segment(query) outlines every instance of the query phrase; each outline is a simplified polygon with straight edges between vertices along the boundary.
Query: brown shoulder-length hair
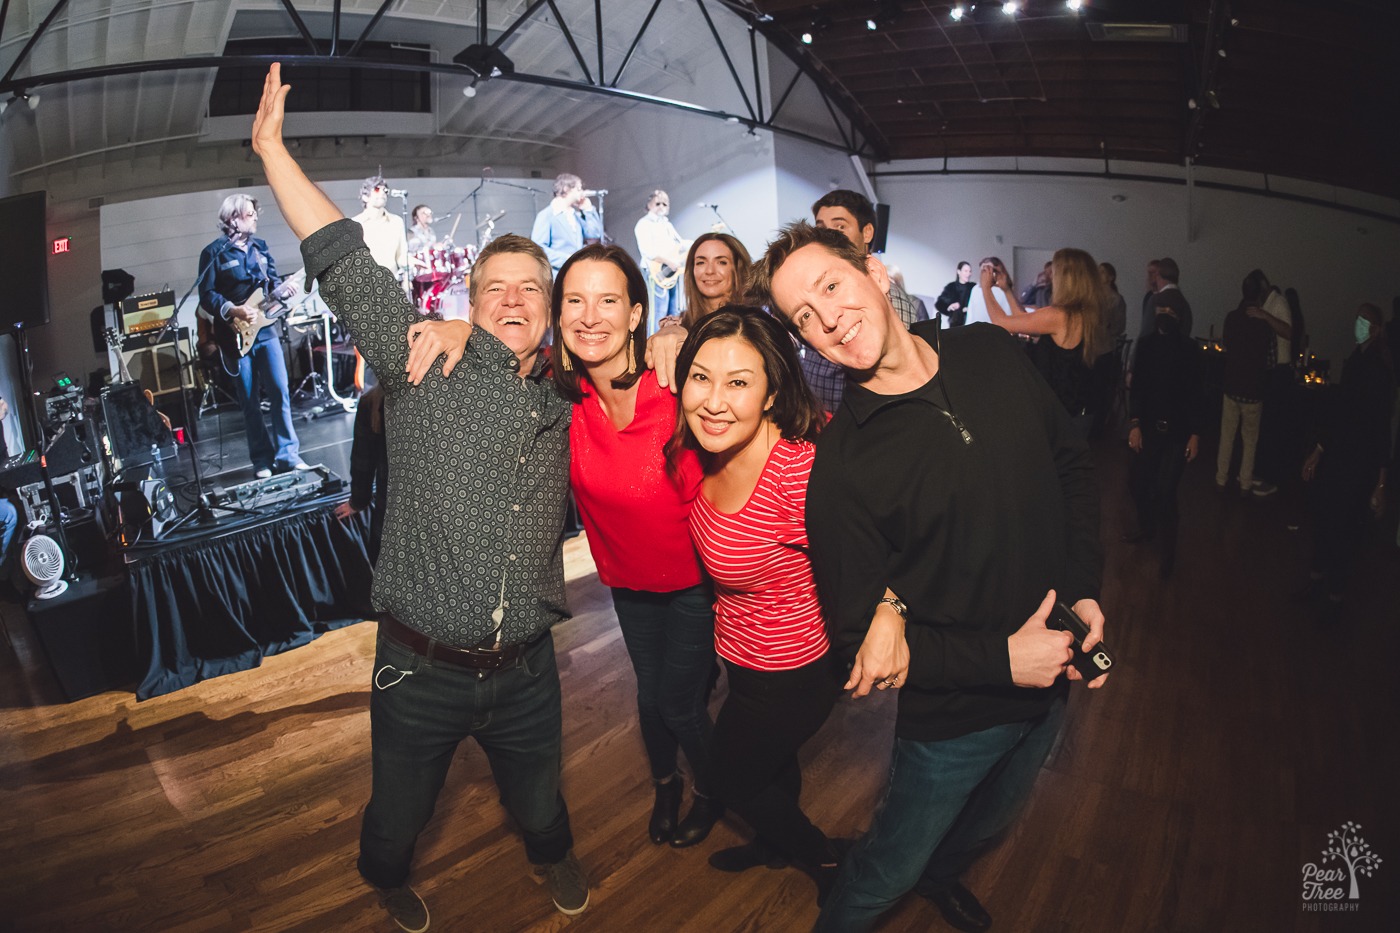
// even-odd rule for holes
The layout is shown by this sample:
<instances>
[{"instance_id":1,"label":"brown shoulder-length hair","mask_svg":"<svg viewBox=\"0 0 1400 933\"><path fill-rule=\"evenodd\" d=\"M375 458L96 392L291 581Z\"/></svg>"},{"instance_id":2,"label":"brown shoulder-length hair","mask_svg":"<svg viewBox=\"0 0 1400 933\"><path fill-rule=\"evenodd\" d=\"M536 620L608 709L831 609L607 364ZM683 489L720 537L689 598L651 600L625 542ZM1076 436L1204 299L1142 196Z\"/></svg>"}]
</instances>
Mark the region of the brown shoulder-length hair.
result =
<instances>
[{"instance_id":1,"label":"brown shoulder-length hair","mask_svg":"<svg viewBox=\"0 0 1400 933\"><path fill-rule=\"evenodd\" d=\"M551 299L551 323L554 351L552 368L554 381L562 394L576 404L584 398L580 380L586 378L577 364L566 370L563 364L568 355L560 325L564 288L569 271L577 262L592 261L611 263L621 271L626 279L629 308L640 304L642 308L641 322L629 333L629 351L633 357L632 371L611 380L613 388L624 389L635 385L645 369L646 336L644 323L647 318L649 292L644 278L636 263L624 249L615 245L593 244L578 250L565 261L554 280Z\"/></svg>"},{"instance_id":2,"label":"brown shoulder-length hair","mask_svg":"<svg viewBox=\"0 0 1400 933\"><path fill-rule=\"evenodd\" d=\"M752 346L763 360L769 395L774 401L765 416L775 424L784 440L815 440L826 420L825 413L807 384L792 338L781 323L763 309L737 304L729 304L696 320L676 359L675 384L683 392L697 351L709 340L736 337ZM708 470L707 456L691 434L682 411L677 418L675 432L666 446L667 465L674 472L684 450L695 450Z\"/></svg>"},{"instance_id":3,"label":"brown shoulder-length hair","mask_svg":"<svg viewBox=\"0 0 1400 933\"><path fill-rule=\"evenodd\" d=\"M1062 248L1055 252L1052 259L1053 279L1051 303L1071 317L1080 319L1082 327L1082 353L1086 364L1092 367L1102 352L1100 326L1104 296L1098 265L1087 251L1071 248Z\"/></svg>"},{"instance_id":4,"label":"brown shoulder-length hair","mask_svg":"<svg viewBox=\"0 0 1400 933\"><path fill-rule=\"evenodd\" d=\"M681 323L689 329L703 313L705 301L699 290L695 280L694 265L698 247L707 242L717 240L723 242L729 249L732 259L732 276L733 288L726 303L737 303L743 300L752 265L751 257L744 245L730 233L707 232L696 238L686 256L683 278L684 291L687 311L682 315Z\"/></svg>"}]
</instances>

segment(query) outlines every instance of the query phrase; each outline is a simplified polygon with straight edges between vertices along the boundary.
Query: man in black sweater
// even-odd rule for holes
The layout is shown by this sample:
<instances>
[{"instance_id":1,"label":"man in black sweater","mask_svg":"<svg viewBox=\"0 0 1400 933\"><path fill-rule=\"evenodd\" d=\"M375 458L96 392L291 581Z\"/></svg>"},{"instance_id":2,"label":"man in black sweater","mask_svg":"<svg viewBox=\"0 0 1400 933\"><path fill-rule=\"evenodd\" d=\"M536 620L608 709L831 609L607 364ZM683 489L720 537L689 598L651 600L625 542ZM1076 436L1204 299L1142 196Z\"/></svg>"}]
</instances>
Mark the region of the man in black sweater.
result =
<instances>
[{"instance_id":1,"label":"man in black sweater","mask_svg":"<svg viewBox=\"0 0 1400 933\"><path fill-rule=\"evenodd\" d=\"M1135 456L1128 481L1137 510L1138 528L1124 536L1125 543L1140 543L1161 532L1161 575L1169 576L1174 566L1178 521L1177 488L1186 465L1197 457L1204 410L1200 349L1180 330L1178 297L1169 290L1157 295L1155 329L1140 340L1134 357L1129 408L1129 445Z\"/></svg>"},{"instance_id":2,"label":"man in black sweater","mask_svg":"<svg viewBox=\"0 0 1400 933\"><path fill-rule=\"evenodd\" d=\"M904 330L888 299L885 267L828 232L795 223L782 231L754 271L757 287L801 339L848 374L843 403L819 442L808 494L807 520L814 567L834 648L854 659L849 686L860 697L871 689L901 688L891 779L871 829L850 855L816 925L819 930L866 930L911 888L930 898L959 930L984 930L992 920L958 880L980 848L1008 826L1030 791L1061 723L1073 649L1068 634L1045 627L1055 599L1071 604L1092 629L1086 647L1101 641L1104 621L1097 602L1101 561L1097 497L1088 445L1010 335L993 326L969 325L940 338L936 320Z\"/></svg>"}]
</instances>

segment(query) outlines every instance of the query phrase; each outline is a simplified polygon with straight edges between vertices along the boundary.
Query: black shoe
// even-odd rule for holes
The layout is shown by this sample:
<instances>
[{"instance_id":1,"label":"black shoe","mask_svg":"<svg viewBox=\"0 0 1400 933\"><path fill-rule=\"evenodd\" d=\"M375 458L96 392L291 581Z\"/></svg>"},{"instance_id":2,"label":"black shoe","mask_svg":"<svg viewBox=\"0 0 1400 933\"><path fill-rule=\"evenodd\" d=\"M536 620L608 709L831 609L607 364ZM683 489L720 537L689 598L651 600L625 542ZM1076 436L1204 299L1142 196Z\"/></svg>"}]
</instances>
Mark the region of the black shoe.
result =
<instances>
[{"instance_id":1,"label":"black shoe","mask_svg":"<svg viewBox=\"0 0 1400 933\"><path fill-rule=\"evenodd\" d=\"M771 869L779 869L787 867L789 863L784 857L756 840L747 844L717 851L711 854L708 859L709 865L717 870L734 873L742 872L756 867L765 866Z\"/></svg>"},{"instance_id":2,"label":"black shoe","mask_svg":"<svg viewBox=\"0 0 1400 933\"><path fill-rule=\"evenodd\" d=\"M683 792L683 780L679 775L675 775L669 781L656 783L654 808L649 823L649 837L653 843L659 845L671 839L677 829L680 803Z\"/></svg>"},{"instance_id":3,"label":"black shoe","mask_svg":"<svg viewBox=\"0 0 1400 933\"><path fill-rule=\"evenodd\" d=\"M955 928L970 933L980 933L992 927L992 919L973 894L957 881L944 886L921 885L916 888L917 892L937 906L946 921Z\"/></svg>"},{"instance_id":4,"label":"black shoe","mask_svg":"<svg viewBox=\"0 0 1400 933\"><path fill-rule=\"evenodd\" d=\"M684 848L694 846L706 839L715 824L721 819L725 812L725 806L715 798L695 794L691 809L677 827L669 843L674 848Z\"/></svg>"}]
</instances>

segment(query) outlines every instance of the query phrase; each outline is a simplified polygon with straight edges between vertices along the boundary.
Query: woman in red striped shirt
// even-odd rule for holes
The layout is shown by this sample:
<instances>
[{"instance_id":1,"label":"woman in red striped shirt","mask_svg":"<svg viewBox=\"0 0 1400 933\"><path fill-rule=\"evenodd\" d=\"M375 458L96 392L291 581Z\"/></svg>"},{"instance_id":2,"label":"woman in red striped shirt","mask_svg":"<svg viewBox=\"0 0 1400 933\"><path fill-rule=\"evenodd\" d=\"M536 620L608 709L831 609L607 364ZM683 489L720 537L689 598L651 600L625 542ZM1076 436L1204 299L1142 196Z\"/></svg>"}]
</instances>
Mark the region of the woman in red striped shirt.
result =
<instances>
[{"instance_id":1,"label":"woman in red striped shirt","mask_svg":"<svg viewBox=\"0 0 1400 933\"><path fill-rule=\"evenodd\" d=\"M844 673L831 656L807 550L805 494L814 453L813 440L826 418L806 385L792 342L782 326L761 310L730 305L699 320L683 347L675 365L684 418L667 450L674 463L697 450L705 475L690 518L691 535L715 586L715 644L728 672L729 693L717 719L711 747L718 788L727 805L745 819L757 833L754 842L711 855L711 866L737 872L762 864L778 867L789 860L815 878L820 898L835 878L839 857L831 842L801 811L798 749L823 725L841 689Z\"/></svg>"},{"instance_id":2,"label":"woman in red striped shirt","mask_svg":"<svg viewBox=\"0 0 1400 933\"><path fill-rule=\"evenodd\" d=\"M570 432L572 489L601 582L611 588L616 615L637 678L640 727L657 792L648 830L652 842L680 848L700 843L725 809L711 788L710 719L703 697L714 658L712 592L690 540L688 518L701 478L694 453L668 463L663 449L673 434L678 415L674 397L646 367L644 322L648 290L639 268L620 247L596 245L580 249L566 261L555 280L552 299L556 385L574 404ZM684 751L694 777L695 802L685 820L677 820L683 782L677 770L678 749Z\"/></svg>"}]
</instances>

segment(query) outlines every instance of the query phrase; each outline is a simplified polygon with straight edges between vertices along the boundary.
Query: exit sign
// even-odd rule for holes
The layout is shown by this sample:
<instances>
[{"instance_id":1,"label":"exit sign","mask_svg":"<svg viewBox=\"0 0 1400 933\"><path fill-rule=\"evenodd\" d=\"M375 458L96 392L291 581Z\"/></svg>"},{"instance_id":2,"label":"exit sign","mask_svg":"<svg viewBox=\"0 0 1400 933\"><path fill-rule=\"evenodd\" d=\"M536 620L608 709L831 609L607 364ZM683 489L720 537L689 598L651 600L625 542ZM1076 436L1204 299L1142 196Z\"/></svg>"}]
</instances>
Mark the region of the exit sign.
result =
<instances>
[{"instance_id":1,"label":"exit sign","mask_svg":"<svg viewBox=\"0 0 1400 933\"><path fill-rule=\"evenodd\" d=\"M56 255L70 252L71 248L71 241L69 237L55 238L52 242L52 254Z\"/></svg>"}]
</instances>

